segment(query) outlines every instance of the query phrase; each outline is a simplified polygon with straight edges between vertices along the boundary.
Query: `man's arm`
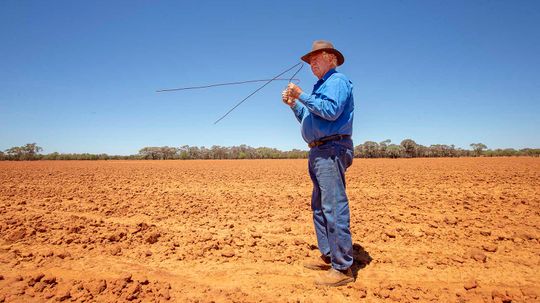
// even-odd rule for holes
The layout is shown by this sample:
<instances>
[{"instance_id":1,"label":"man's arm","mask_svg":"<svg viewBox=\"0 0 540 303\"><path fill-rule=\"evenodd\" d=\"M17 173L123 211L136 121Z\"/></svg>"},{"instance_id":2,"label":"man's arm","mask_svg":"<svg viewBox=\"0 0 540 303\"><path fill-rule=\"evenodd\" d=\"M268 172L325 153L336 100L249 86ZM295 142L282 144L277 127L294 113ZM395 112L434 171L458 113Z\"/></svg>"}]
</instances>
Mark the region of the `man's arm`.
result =
<instances>
[{"instance_id":1,"label":"man's arm","mask_svg":"<svg viewBox=\"0 0 540 303\"><path fill-rule=\"evenodd\" d=\"M295 115L298 121L299 122L301 123L304 117L304 116L306 109L304 105L299 102L295 102L293 106L291 106L291 108Z\"/></svg>"},{"instance_id":2,"label":"man's arm","mask_svg":"<svg viewBox=\"0 0 540 303\"><path fill-rule=\"evenodd\" d=\"M309 95L305 93L296 85L295 88L291 88L292 96L298 95L297 97L305 106L310 112L326 120L334 121L340 116L344 109L346 101L348 98L350 89L345 80L338 78L328 79L326 85L326 89L323 94L317 94Z\"/></svg>"}]
</instances>

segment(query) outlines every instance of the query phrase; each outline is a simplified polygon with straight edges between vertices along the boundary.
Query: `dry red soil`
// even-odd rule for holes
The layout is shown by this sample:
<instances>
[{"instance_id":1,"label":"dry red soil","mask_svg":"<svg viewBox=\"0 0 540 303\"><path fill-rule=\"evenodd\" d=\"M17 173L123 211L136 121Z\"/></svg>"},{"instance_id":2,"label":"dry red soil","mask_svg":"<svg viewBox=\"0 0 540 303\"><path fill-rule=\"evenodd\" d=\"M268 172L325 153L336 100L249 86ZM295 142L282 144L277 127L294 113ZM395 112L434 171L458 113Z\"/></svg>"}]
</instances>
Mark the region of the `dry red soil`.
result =
<instances>
[{"instance_id":1,"label":"dry red soil","mask_svg":"<svg viewBox=\"0 0 540 303\"><path fill-rule=\"evenodd\" d=\"M462 158L458 159L357 159L347 173L353 240L355 244L355 282L339 288L316 287L313 282L318 273L301 267L304 259L318 255L311 218L310 202L311 186L306 160L175 161L72 161L0 162L0 302L75 301L79 302L156 301L192 302L485 302L540 302L540 158Z\"/></svg>"}]
</instances>

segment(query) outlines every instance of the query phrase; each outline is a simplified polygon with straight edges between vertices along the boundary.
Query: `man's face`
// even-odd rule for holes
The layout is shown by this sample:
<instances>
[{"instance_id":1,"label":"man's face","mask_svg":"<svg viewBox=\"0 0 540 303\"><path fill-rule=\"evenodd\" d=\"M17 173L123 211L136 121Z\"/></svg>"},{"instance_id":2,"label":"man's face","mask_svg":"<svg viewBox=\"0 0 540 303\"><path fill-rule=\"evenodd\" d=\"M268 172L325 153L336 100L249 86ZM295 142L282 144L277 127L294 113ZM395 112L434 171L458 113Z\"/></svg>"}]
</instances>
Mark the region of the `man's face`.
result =
<instances>
[{"instance_id":1,"label":"man's face","mask_svg":"<svg viewBox=\"0 0 540 303\"><path fill-rule=\"evenodd\" d=\"M330 59L327 57L323 56L323 52L319 52L314 54L310 56L310 61L309 59L311 69L314 75L319 79L320 79L332 68L332 64Z\"/></svg>"}]
</instances>

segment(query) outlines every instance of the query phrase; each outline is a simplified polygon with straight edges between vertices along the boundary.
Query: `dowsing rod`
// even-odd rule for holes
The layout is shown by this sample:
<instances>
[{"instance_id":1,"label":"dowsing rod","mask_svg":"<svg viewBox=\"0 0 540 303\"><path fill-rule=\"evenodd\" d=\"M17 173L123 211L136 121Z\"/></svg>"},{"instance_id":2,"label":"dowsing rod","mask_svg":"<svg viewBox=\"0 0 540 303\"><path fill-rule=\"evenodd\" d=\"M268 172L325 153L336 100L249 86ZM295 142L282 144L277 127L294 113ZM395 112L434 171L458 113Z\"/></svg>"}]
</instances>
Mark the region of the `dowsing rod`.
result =
<instances>
[{"instance_id":1,"label":"dowsing rod","mask_svg":"<svg viewBox=\"0 0 540 303\"><path fill-rule=\"evenodd\" d=\"M276 76L269 80L264 84L258 88L242 100L239 102L221 117L213 123L216 124L228 115L236 108L245 101L260 90L270 83L278 78L282 75L300 65L300 67L295 73L289 80L290 83L292 79L297 73L298 73L303 66L303 62L300 62L287 69Z\"/></svg>"},{"instance_id":2,"label":"dowsing rod","mask_svg":"<svg viewBox=\"0 0 540 303\"><path fill-rule=\"evenodd\" d=\"M273 81L288 81L290 84L293 80L299 82L299 79L294 78L303 67L303 63L300 62L287 69L271 79L252 80L233 82L213 84L201 86L197 86L177 88L157 90L156 92L165 92L185 90L196 89L201 89L219 86L232 85L267 81L265 83L239 102L222 116L214 122L214 126L216 124L228 115L241 104L249 98L267 85ZM298 70L294 73L292 77L288 79L278 78L287 72L293 69L298 66L299 66Z\"/></svg>"}]
</instances>

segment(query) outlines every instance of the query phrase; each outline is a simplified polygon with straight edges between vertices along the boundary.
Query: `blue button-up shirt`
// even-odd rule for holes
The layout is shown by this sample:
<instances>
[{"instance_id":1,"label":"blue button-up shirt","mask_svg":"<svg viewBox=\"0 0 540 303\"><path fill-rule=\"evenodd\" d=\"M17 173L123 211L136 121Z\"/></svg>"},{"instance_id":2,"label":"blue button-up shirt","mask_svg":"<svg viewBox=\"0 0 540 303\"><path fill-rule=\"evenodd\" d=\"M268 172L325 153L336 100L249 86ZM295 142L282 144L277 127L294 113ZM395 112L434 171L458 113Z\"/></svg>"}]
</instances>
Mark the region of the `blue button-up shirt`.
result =
<instances>
[{"instance_id":1,"label":"blue button-up shirt","mask_svg":"<svg viewBox=\"0 0 540 303\"><path fill-rule=\"evenodd\" d=\"M353 86L351 81L344 75L338 72L334 69L331 69L315 84L311 95L304 92L299 96L298 100L292 109L296 117L301 124L303 139L308 143L332 135L352 135L352 131L354 108L354 100L352 92Z\"/></svg>"}]
</instances>

